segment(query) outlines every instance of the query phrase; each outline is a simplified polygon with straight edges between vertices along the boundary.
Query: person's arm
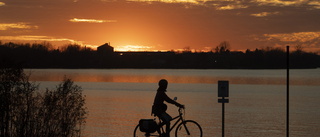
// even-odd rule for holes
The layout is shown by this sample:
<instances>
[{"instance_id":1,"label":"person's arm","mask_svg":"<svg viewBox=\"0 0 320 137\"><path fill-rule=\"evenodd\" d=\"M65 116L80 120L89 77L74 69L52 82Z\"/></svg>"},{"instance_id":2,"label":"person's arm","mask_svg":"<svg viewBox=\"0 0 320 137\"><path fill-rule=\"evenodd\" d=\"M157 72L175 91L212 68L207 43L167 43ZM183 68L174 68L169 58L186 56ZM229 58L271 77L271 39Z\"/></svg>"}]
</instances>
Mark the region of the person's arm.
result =
<instances>
[{"instance_id":1,"label":"person's arm","mask_svg":"<svg viewBox=\"0 0 320 137\"><path fill-rule=\"evenodd\" d=\"M169 103L176 105L178 107L184 108L184 106L175 101L168 97L166 93L163 93L164 100Z\"/></svg>"}]
</instances>

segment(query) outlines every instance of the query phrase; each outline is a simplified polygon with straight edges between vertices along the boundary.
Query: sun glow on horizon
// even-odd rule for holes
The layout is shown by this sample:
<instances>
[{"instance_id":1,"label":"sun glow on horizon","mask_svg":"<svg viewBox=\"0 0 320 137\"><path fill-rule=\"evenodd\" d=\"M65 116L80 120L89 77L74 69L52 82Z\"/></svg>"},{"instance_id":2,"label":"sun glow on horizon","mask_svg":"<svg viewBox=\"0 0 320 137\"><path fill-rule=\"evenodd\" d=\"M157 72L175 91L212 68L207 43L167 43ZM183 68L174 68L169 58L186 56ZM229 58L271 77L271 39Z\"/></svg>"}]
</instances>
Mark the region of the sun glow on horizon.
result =
<instances>
[{"instance_id":1,"label":"sun glow on horizon","mask_svg":"<svg viewBox=\"0 0 320 137\"><path fill-rule=\"evenodd\" d=\"M33 3L9 2L0 0L0 6L1 12L11 14L0 14L0 42L31 43L49 42L56 47L60 47L71 44L75 44L92 48L94 50L106 42L110 41L115 52L175 52L179 53L198 52L214 52L219 43L223 41L228 41L233 51L240 50L253 49L264 47L274 47L290 45L302 45L306 51L320 51L320 42L319 19L313 16L320 14L320 0L249 0L251 1L237 0L126 0L122 1L116 0L81 0L59 1L44 1ZM51 16L46 16L48 12Z\"/></svg>"},{"instance_id":2,"label":"sun glow on horizon","mask_svg":"<svg viewBox=\"0 0 320 137\"><path fill-rule=\"evenodd\" d=\"M115 51L157 51L153 48L155 47L150 46L134 45L125 45L123 46L117 46L115 47Z\"/></svg>"}]
</instances>

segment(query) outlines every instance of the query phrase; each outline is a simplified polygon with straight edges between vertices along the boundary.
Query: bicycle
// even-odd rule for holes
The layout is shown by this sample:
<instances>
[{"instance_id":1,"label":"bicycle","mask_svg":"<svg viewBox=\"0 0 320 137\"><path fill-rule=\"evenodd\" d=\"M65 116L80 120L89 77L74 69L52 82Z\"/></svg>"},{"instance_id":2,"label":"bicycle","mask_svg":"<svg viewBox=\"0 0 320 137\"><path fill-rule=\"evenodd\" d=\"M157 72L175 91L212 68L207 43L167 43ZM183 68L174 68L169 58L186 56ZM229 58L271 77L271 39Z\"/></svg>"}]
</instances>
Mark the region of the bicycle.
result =
<instances>
[{"instance_id":1,"label":"bicycle","mask_svg":"<svg viewBox=\"0 0 320 137\"><path fill-rule=\"evenodd\" d=\"M172 121L176 119L178 120L172 125L169 132L171 132L177 125L175 132L175 137L182 137L189 136L198 137L202 137L202 129L200 125L195 121L191 120L186 120L184 119L185 109L180 108L178 109L179 115L175 117L170 121ZM154 128L156 129L151 129L150 131L146 131L144 132L140 130L140 121L139 124L135 127L134 132L134 137L149 137L153 136L158 137L163 137L165 133L165 129L163 126L165 125L158 117L159 121L158 123L155 123L156 118L154 119L148 119L151 123L152 121L156 124ZM183 109L183 113L182 111Z\"/></svg>"}]
</instances>

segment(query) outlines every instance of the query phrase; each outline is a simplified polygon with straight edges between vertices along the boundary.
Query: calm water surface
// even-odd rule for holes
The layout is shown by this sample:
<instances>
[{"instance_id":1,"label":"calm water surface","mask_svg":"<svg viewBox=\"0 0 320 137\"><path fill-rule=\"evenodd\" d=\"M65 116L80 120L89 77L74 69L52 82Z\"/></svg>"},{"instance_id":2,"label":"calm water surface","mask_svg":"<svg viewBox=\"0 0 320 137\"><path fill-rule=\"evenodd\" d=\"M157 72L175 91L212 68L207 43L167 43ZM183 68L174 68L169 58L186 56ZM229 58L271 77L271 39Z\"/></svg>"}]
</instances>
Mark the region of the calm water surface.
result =
<instances>
[{"instance_id":1,"label":"calm water surface","mask_svg":"<svg viewBox=\"0 0 320 137\"><path fill-rule=\"evenodd\" d=\"M203 127L204 137L217 137L221 136L221 104L217 103L217 80L229 80L230 84L229 91L230 98L230 103L226 104L225 137L281 137L285 136L286 131L286 88L285 84L286 80L286 70L202 70L140 69L32 69L26 71L31 73L31 80L39 82L43 91L46 87L53 88L66 76L73 79L75 83L83 88L83 92L86 96L86 106L89 112L86 125L84 132L84 136L89 137L105 136L110 137L131 137L134 129L140 118L153 118L150 114L153 101L157 87L157 82L163 78L167 79L169 83L167 94L171 97L178 96L178 102L186 105L186 119L191 119L196 121ZM320 136L320 69L304 69L302 70L290 70L290 136L295 137L315 137ZM169 105L168 113L173 116L177 115L177 108L173 105Z\"/></svg>"}]
</instances>

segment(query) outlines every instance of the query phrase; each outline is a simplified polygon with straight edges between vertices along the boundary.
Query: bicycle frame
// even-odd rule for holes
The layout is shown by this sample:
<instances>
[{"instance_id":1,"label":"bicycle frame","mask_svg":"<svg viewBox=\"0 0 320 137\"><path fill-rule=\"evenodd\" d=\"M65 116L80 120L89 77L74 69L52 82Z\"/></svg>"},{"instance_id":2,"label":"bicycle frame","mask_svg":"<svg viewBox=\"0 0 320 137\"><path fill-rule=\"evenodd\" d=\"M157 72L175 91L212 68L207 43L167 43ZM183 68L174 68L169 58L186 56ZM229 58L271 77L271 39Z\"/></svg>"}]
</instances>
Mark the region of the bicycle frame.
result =
<instances>
[{"instance_id":1,"label":"bicycle frame","mask_svg":"<svg viewBox=\"0 0 320 137\"><path fill-rule=\"evenodd\" d=\"M175 126L179 124L181 120L182 124L184 121L183 117L183 113L181 112L181 108L179 108L178 112L179 110L179 115L171 119L173 120L170 120L170 122L174 120L177 119L178 119L173 125L173 127L172 125L169 131L170 133L175 127ZM163 132L164 130L163 129L163 125L167 124L166 123L162 122L160 118L158 117L160 122L159 126L159 130L156 131L160 134L161 134L161 130L160 130L161 128Z\"/></svg>"},{"instance_id":2,"label":"bicycle frame","mask_svg":"<svg viewBox=\"0 0 320 137\"><path fill-rule=\"evenodd\" d=\"M200 137L202 137L202 129L200 125L196 122L192 120L185 120L184 116L185 112L182 110L185 110L180 108L178 109L179 115L173 118L170 121L176 120L174 124L168 129L169 131L167 132L171 133L171 132L175 127L175 136L180 135L200 135ZM143 136L148 137L154 136L157 137L161 137L166 133L164 129L164 125L167 123L165 123L158 117L159 118L159 122L157 125L156 133L153 132L154 130L150 132L147 132L139 131L140 124L138 124L134 130L134 137L139 137ZM191 126L191 128L189 128L189 123ZM195 130L195 128L198 128L196 130ZM197 130L198 129L200 130L196 131ZM181 130L182 129L184 130Z\"/></svg>"}]
</instances>

